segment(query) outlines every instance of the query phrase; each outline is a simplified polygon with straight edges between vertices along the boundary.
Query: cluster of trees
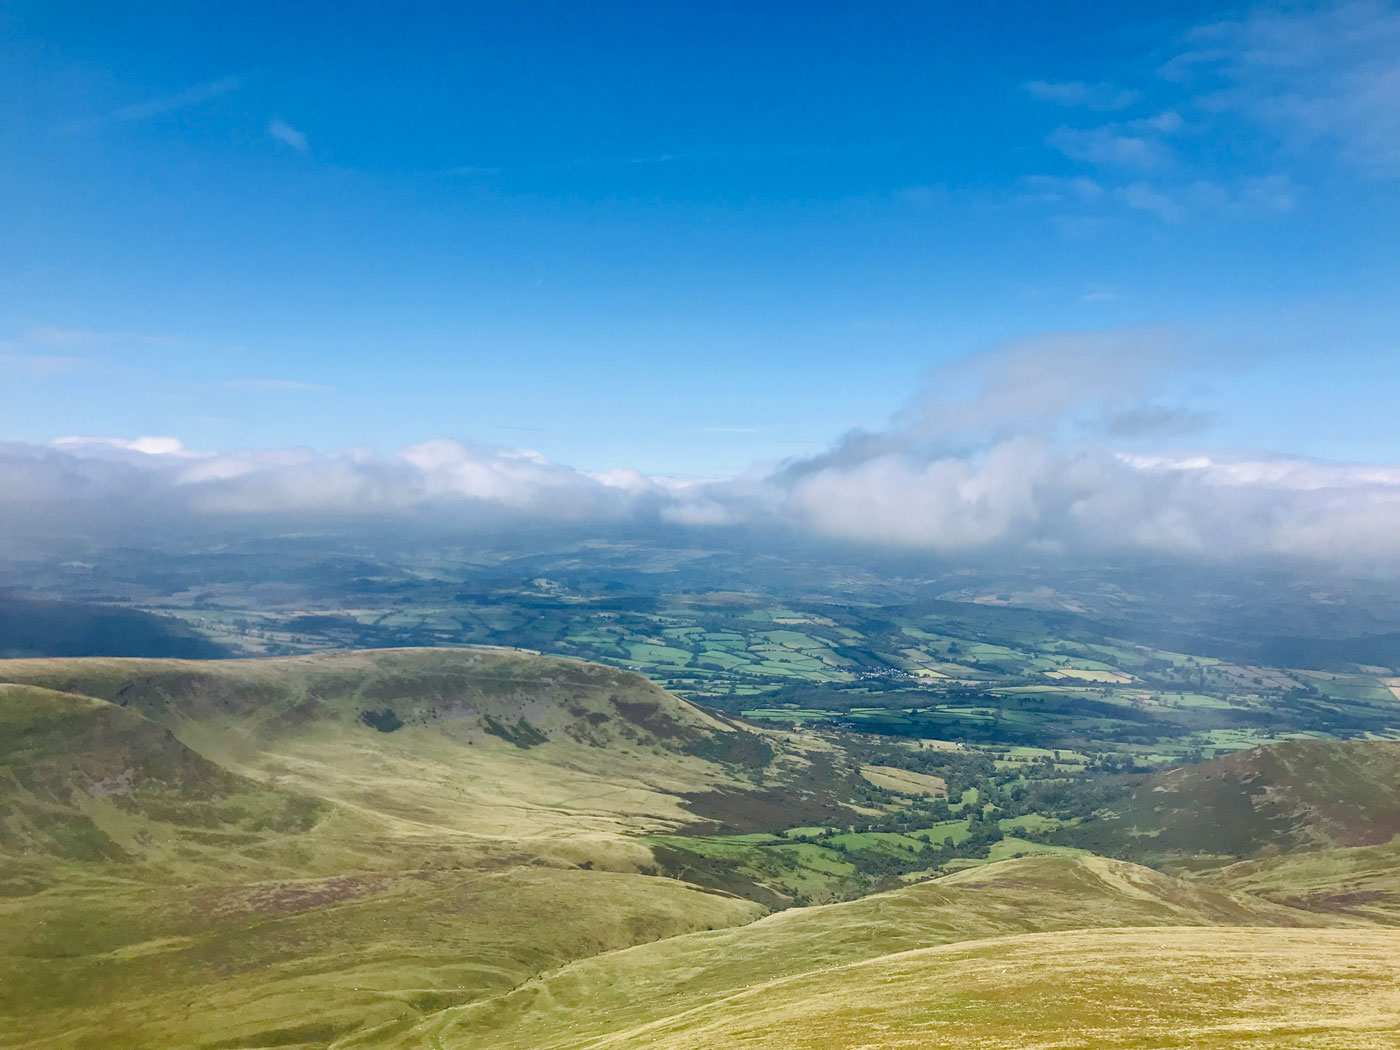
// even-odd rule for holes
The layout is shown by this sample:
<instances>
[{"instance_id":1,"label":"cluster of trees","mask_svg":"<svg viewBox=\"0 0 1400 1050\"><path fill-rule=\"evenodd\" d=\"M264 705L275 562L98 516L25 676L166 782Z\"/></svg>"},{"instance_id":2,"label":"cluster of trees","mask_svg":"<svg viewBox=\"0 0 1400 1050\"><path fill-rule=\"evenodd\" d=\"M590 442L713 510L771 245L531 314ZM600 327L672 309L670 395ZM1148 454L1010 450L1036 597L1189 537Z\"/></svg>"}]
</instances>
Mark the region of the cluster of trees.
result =
<instances>
[{"instance_id":1,"label":"cluster of trees","mask_svg":"<svg viewBox=\"0 0 1400 1050\"><path fill-rule=\"evenodd\" d=\"M1057 827L1038 831L1033 820L1020 829L1010 822L1022 817L1049 817L1057 824L1078 823L1105 809L1112 809L1156 770L1124 752L1100 752L1089 754L1087 763L1067 764L1047 755L998 770L993 754L986 751L916 751L868 746L860 757L871 764L896 766L944 778L948 796L915 800L854 830L908 832L952 819L969 818L974 835L959 846L955 856L977 856L985 854L985 845L1000 838L1000 829L992 836L990 829L999 823L1016 828L1017 837L1069 844L1072 834Z\"/></svg>"}]
</instances>

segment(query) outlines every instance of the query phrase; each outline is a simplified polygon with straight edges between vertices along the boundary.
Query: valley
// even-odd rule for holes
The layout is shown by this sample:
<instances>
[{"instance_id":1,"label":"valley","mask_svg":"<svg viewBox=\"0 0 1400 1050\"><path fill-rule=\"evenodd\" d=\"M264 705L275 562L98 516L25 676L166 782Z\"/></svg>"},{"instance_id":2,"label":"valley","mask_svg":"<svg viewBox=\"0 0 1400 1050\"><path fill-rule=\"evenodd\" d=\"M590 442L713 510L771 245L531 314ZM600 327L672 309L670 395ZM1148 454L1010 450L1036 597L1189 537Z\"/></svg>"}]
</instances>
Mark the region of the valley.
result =
<instances>
[{"instance_id":1,"label":"valley","mask_svg":"<svg viewBox=\"0 0 1400 1050\"><path fill-rule=\"evenodd\" d=\"M1158 5L855 3L124 4L13 0L0 3L0 188L0 670L0 1050L1400 1050L1400 296L1400 0Z\"/></svg>"},{"instance_id":2,"label":"valley","mask_svg":"<svg viewBox=\"0 0 1400 1050\"><path fill-rule=\"evenodd\" d=\"M1010 1046L1140 1046L1186 1025L1203 1045L1246 1031L1258 1046L1387 1046L1400 926L1392 840L1399 743L1291 740L1168 771L1085 753L1008 744L964 744L741 717L690 703L632 673L600 665L488 648L336 652L252 660L30 658L0 662L0 1047L327 1050L331 1047L845 1046L919 1015L907 1038L951 1047L975 1028ZM1193 994L1162 1001L1146 977L1156 962ZM1078 1043L1053 1042L1072 1007ZM1267 992L1244 976L1253 969L1273 974ZM1019 1006L996 1004L1014 986Z\"/></svg>"},{"instance_id":3,"label":"valley","mask_svg":"<svg viewBox=\"0 0 1400 1050\"><path fill-rule=\"evenodd\" d=\"M0 584L24 581L0 596L16 623L47 616L49 633L7 656L81 653L97 617L145 617L124 629L153 655L266 656L358 648L493 645L575 657L639 673L680 697L762 724L931 740L1035 754L1067 752L1090 764L1106 753L1130 765L1155 768L1205 759L1285 738L1400 737L1400 703L1389 682L1400 673L1400 602L1377 581L1219 567L929 564L870 554L832 560L830 551L669 544L625 536L571 540L551 536L535 553L519 554L516 537L485 538L466 548L420 547L384 541L268 540L184 553L108 551L92 562L0 567Z\"/></svg>"}]
</instances>

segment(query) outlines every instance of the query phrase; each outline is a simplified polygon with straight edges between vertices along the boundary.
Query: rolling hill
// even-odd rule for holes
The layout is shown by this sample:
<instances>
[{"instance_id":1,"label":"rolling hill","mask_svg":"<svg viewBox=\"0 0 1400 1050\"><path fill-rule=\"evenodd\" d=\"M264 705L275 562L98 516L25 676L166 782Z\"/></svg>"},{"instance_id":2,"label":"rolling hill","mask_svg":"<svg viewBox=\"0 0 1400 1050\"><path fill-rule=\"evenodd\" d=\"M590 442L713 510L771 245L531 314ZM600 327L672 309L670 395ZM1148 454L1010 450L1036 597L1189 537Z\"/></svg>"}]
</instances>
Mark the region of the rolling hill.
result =
<instances>
[{"instance_id":1,"label":"rolling hill","mask_svg":"<svg viewBox=\"0 0 1400 1050\"><path fill-rule=\"evenodd\" d=\"M899 808L834 739L758 730L695 707L633 674L595 665L499 649L366 651L256 660L29 659L0 661L0 1046L7 1050L444 1048L959 1046L976 1034L985 1046L1379 1046L1400 1027L1392 986L1400 943L1390 907L1394 853L1383 842L1393 813L1395 746L1298 741L1149 780L1122 809L1071 828L1118 848L1147 841L1195 879L1072 850L987 863L852 901L771 912L789 902L754 882L671 878L656 843L699 831L723 836ZM1271 840L1313 849L1308 869L1268 855ZM1222 824L1193 834L1192 807ZM1364 897L1334 898L1356 882Z\"/></svg>"},{"instance_id":2,"label":"rolling hill","mask_svg":"<svg viewBox=\"0 0 1400 1050\"><path fill-rule=\"evenodd\" d=\"M1346 915L1385 925L1400 926L1400 839L1374 846L1300 851L1279 856L1243 861L1223 867L1207 876L1211 884L1245 892L1292 907L1324 914Z\"/></svg>"},{"instance_id":3,"label":"rolling hill","mask_svg":"<svg viewBox=\"0 0 1400 1050\"><path fill-rule=\"evenodd\" d=\"M396 1046L484 1047L536 1049L611 1045L629 1032L667 1026L674 1019L722 1009L735 998L803 974L821 974L882 958L962 942L1040 932L1118 927L1217 926L1323 926L1331 920L1253 898L1206 888L1132 864L1093 856L1039 856L1003 861L851 902L784 911L739 928L677 937L577 962L498 997L455 1010L425 1022Z\"/></svg>"},{"instance_id":4,"label":"rolling hill","mask_svg":"<svg viewBox=\"0 0 1400 1050\"><path fill-rule=\"evenodd\" d=\"M1209 762L1179 768L1151 778L1108 811L1074 830L1075 845L1169 863L1199 865L1288 851L1384 843L1400 832L1400 742L1294 739L1235 753Z\"/></svg>"},{"instance_id":5,"label":"rolling hill","mask_svg":"<svg viewBox=\"0 0 1400 1050\"><path fill-rule=\"evenodd\" d=\"M92 697L15 684L0 684L0 844L0 857L12 860L112 861L146 859L176 851L196 852L202 842L252 841L264 833L303 833L314 826L328 808L313 798L280 791L231 772L193 752L166 729L130 710Z\"/></svg>"},{"instance_id":6,"label":"rolling hill","mask_svg":"<svg viewBox=\"0 0 1400 1050\"><path fill-rule=\"evenodd\" d=\"M337 654L266 661L20 660L0 662L0 879L0 1047L315 1046L364 1027L405 1025L427 1011L503 991L572 959L685 931L748 921L765 910L755 902L642 873L654 859L638 834L695 822L689 797L742 792L759 773L776 780L805 762L800 752L782 752L627 673L583 663L492 651L427 651Z\"/></svg>"},{"instance_id":7,"label":"rolling hill","mask_svg":"<svg viewBox=\"0 0 1400 1050\"><path fill-rule=\"evenodd\" d=\"M716 1047L743 1047L747 1050L963 1050L1141 1050L1147 1048L1314 1050L1387 1050L1396 1046L1400 1022L1399 939L1393 931L1256 929L1191 927L1072 931L1003 937L893 954L858 963L793 975L744 989L723 1000L619 1032L604 1041L558 1043L621 1050L706 1050ZM462 1046L498 1045L490 1042L465 1042Z\"/></svg>"}]
</instances>

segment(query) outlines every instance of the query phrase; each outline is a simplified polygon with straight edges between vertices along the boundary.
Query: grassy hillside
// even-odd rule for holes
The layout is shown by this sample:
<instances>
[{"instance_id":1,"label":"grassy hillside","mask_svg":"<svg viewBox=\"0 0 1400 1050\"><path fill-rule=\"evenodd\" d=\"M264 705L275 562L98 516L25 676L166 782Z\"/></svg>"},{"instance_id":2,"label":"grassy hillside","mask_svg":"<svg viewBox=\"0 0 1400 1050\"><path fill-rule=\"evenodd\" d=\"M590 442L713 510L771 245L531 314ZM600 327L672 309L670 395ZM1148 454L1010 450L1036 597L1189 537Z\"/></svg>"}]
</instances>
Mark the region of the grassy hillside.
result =
<instances>
[{"instance_id":1,"label":"grassy hillside","mask_svg":"<svg viewBox=\"0 0 1400 1050\"><path fill-rule=\"evenodd\" d=\"M1182 767L1149 779L1111 810L1077 827L1071 837L1076 845L1106 852L1125 851L1131 855L1193 863L1213 857L1233 859L1287 850L1384 843L1400 831L1400 741L1326 741L1298 739L1240 752L1210 762Z\"/></svg>"},{"instance_id":2,"label":"grassy hillside","mask_svg":"<svg viewBox=\"0 0 1400 1050\"><path fill-rule=\"evenodd\" d=\"M263 781L339 803L397 833L467 835L482 849L494 841L566 839L571 856L597 838L601 855L579 854L575 859L610 865L605 836L693 824L716 799L750 790L758 779L778 785L801 771L809 761L791 748L777 755L766 738L709 715L634 675L598 665L490 650L389 650L248 661L84 660L17 660L0 662L0 680L104 698L169 729L179 740L223 766ZM632 856L646 858L648 851L634 846Z\"/></svg>"},{"instance_id":3,"label":"grassy hillside","mask_svg":"<svg viewBox=\"0 0 1400 1050\"><path fill-rule=\"evenodd\" d=\"M749 990L804 973L818 973L887 955L968 940L1080 928L1196 925L1253 926L1322 925L1329 920L1262 901L1202 887L1133 864L1096 857L1042 856L1001 862L853 902L784 911L741 928L678 937L579 962L497 998L448 1012L423 1024L398 1046L561 1048L606 1043L633 1029L712 1009Z\"/></svg>"},{"instance_id":4,"label":"grassy hillside","mask_svg":"<svg viewBox=\"0 0 1400 1050\"><path fill-rule=\"evenodd\" d=\"M476 743L491 735L522 748L562 739L593 744L663 742L677 748L731 728L635 675L594 664L481 649L414 649L333 653L265 660L199 661L90 658L9 660L0 665L0 680L99 697L133 709L174 729L189 721L236 720L252 735L269 739L319 722L360 723L389 734L405 726L435 727Z\"/></svg>"},{"instance_id":5,"label":"grassy hillside","mask_svg":"<svg viewBox=\"0 0 1400 1050\"><path fill-rule=\"evenodd\" d=\"M639 873L653 862L639 835L695 822L688 797L743 790L756 775L778 777L804 763L622 671L494 651L436 651L338 654L273 661L21 660L0 662L0 763L0 869L8 876L0 907L0 1047L325 1046L332 1038L369 1027L401 1027L442 1006L496 994L576 958L682 932L749 921L764 910L754 902Z\"/></svg>"},{"instance_id":6,"label":"grassy hillside","mask_svg":"<svg viewBox=\"0 0 1400 1050\"><path fill-rule=\"evenodd\" d=\"M1304 1040L1264 1045L1330 1046L1332 1025L1380 1023L1358 1004L1378 970L1389 904L1373 896L1352 908L1325 901L1330 879L1390 892L1387 846L1320 851L1354 859L1305 870L1261 858L1196 882L1072 850L994 862L854 901L764 914L793 900L788 883L810 869L837 887L871 884L857 868L867 843L896 833L845 830L855 822L948 806L944 779L862 759L819 734L759 732L692 706L631 673L579 662L494 650L388 650L241 661L34 659L0 661L0 1047L6 1050L462 1048L965 1045L978 1017L992 1046L1038 1046L1081 1003L1085 1046L1148 1045L1175 1024L1211 1039L1231 1023ZM1077 825L1114 843L1161 840L1182 852L1220 845L1247 856L1270 837L1315 847L1382 837L1391 813L1393 747L1299 743L1153 780L1123 811ZM799 873L748 873L715 852L748 844L812 855ZM1186 837L1203 797L1219 819L1249 815L1237 840ZM1276 983L1225 978L1227 960L1241 968L1277 967ZM1174 996L1147 991L1155 944ZM996 825L976 791L958 791L982 830ZM1006 837L991 855L1058 848ZM1050 1004L1037 1014L1013 995L1018 980ZM852 870L818 872L823 849ZM1292 1020L1308 1008L1319 1021L1304 1032ZM1126 1043L1125 1015L1149 1038ZM799 1023L806 996L816 1028ZM1129 1008L1109 1001L1120 985Z\"/></svg>"},{"instance_id":7,"label":"grassy hillside","mask_svg":"<svg viewBox=\"0 0 1400 1050\"><path fill-rule=\"evenodd\" d=\"M748 921L761 911L746 901L714 897L677 881L623 873L556 868L526 862L490 870L450 867L379 871L359 869L332 877L167 885L133 879L69 880L41 895L0 901L0 1047L31 1050L114 1050L119 1047L326 1047L332 1040L371 1028L384 1037L445 1006L497 994L571 960L690 930Z\"/></svg>"},{"instance_id":8,"label":"grassy hillside","mask_svg":"<svg viewBox=\"0 0 1400 1050\"><path fill-rule=\"evenodd\" d=\"M751 1050L846 1050L853 1047L893 1050L1121 1050L1188 1046L1194 1050L1387 1050L1396 1046L1400 1024L1399 935L1392 931L1251 930L1211 928L1083 930L1007 937L896 954L845 966L799 974L741 990L721 1001L619 1032L604 1043L562 1041L558 1046L606 1046L610 1050L700 1050L741 1046Z\"/></svg>"},{"instance_id":9,"label":"grassy hillside","mask_svg":"<svg viewBox=\"0 0 1400 1050\"><path fill-rule=\"evenodd\" d=\"M268 834L308 832L327 812L328 806L313 798L280 791L232 773L183 746L169 731L134 712L95 698L22 685L0 684L0 880L19 877L24 868L43 861L104 861L150 859L182 853L192 857L210 846L217 853ZM18 892L20 885L8 881L9 892Z\"/></svg>"},{"instance_id":10,"label":"grassy hillside","mask_svg":"<svg viewBox=\"0 0 1400 1050\"><path fill-rule=\"evenodd\" d=\"M1210 876L1211 883L1319 914L1345 915L1382 924L1400 926L1400 839L1382 845L1297 852L1269 858L1245 861L1227 866Z\"/></svg>"}]
</instances>

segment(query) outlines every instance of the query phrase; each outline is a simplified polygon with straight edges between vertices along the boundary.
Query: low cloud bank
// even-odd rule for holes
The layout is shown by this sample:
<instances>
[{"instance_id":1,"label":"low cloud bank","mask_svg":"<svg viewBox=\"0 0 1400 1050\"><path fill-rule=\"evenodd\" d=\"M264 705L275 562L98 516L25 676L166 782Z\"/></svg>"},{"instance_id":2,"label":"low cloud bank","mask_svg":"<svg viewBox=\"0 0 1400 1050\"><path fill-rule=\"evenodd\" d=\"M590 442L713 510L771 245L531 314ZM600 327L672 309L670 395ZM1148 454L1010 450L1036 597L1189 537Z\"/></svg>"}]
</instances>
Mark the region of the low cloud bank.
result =
<instances>
[{"instance_id":1,"label":"low cloud bank","mask_svg":"<svg viewBox=\"0 0 1400 1050\"><path fill-rule=\"evenodd\" d=\"M681 483L624 469L603 474L574 470L533 452L436 440L388 454L286 450L224 454L191 452L174 441L64 441L54 446L0 445L0 512L18 527L10 540L67 537L137 543L137 530L257 529L262 520L280 529L295 518L320 529L359 519L450 517L465 530L518 517L557 522L656 522L703 527L785 527L832 539L952 552L1004 547L1073 552L1098 548L1222 556L1271 554L1400 560L1400 468L1339 465L1297 459L1129 454L1090 444L1063 446L1043 437L1017 436L962 455L921 455L907 448L886 449L832 463L804 462L734 480Z\"/></svg>"},{"instance_id":2,"label":"low cloud bank","mask_svg":"<svg viewBox=\"0 0 1400 1050\"><path fill-rule=\"evenodd\" d=\"M328 528L360 522L431 523L469 530L514 522L663 524L713 529L784 529L826 539L950 553L1013 549L1080 554L1113 551L1228 557L1281 555L1400 563L1400 466L1345 465L1278 456L1150 448L1155 426L1162 442L1178 439L1189 410L1161 401L1183 361L1167 340L1150 332L1080 337L1058 336L1018 344L947 370L883 432L851 434L820 455L721 480L681 481L622 469L602 473L577 470L531 451L437 439L386 454L366 450L198 452L171 438L65 438L46 445L0 444L0 515L15 525L3 538L13 555L29 544L129 542L160 536L208 537L218 532ZM1126 417L1135 421L1129 438L1120 424Z\"/></svg>"}]
</instances>

